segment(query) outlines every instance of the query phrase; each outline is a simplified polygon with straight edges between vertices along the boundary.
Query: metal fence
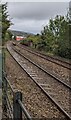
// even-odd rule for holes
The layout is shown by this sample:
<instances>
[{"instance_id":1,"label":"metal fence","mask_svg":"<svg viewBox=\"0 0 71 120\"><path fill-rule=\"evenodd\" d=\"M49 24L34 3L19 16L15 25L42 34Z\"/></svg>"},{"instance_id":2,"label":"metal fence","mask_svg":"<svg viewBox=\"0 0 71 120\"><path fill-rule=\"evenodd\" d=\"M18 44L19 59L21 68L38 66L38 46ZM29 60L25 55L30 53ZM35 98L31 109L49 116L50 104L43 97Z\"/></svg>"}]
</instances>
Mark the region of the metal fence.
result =
<instances>
[{"instance_id":1,"label":"metal fence","mask_svg":"<svg viewBox=\"0 0 71 120\"><path fill-rule=\"evenodd\" d=\"M2 91L3 95L2 96L2 106L3 112L2 117L5 118L9 119L10 118L13 120L24 120L25 119L32 120L31 116L29 115L25 107L22 102L22 93L21 92L16 90L14 91L11 85L10 84L8 79L7 78L5 73L3 71L3 75L1 76L3 76ZM24 113L24 118L23 116Z\"/></svg>"}]
</instances>

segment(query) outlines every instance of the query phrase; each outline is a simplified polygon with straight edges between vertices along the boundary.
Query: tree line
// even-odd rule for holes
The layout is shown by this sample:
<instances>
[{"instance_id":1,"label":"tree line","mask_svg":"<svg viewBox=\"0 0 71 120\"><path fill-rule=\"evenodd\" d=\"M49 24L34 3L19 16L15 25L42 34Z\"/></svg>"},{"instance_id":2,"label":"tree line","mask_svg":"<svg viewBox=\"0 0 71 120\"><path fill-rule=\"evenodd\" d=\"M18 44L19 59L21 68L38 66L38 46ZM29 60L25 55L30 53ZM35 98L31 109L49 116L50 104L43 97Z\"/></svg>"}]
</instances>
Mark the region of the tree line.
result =
<instances>
[{"instance_id":1,"label":"tree line","mask_svg":"<svg viewBox=\"0 0 71 120\"><path fill-rule=\"evenodd\" d=\"M27 37L25 41L24 39L21 43L23 44L32 43L32 47L38 50L39 50L55 55L67 58L71 58L71 27L70 23L71 23L69 16L69 11L66 16L56 15L57 16L53 19L50 19L49 22L49 24L45 26L41 32L41 34L33 35Z\"/></svg>"}]
</instances>

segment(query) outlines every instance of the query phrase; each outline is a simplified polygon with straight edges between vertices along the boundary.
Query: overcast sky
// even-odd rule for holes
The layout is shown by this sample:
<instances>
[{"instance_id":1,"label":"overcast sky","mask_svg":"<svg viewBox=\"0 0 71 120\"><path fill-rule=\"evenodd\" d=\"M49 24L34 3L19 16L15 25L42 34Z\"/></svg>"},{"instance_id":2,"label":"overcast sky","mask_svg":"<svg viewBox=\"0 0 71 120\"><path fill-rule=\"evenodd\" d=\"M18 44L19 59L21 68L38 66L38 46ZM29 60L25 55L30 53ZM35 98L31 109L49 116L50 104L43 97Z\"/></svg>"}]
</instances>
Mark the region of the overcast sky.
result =
<instances>
[{"instance_id":1,"label":"overcast sky","mask_svg":"<svg viewBox=\"0 0 71 120\"><path fill-rule=\"evenodd\" d=\"M61 15L66 15L68 7L69 7L69 3L67 2L12 2L8 3L8 11L11 19L12 17L12 20L11 20L14 25L13 25L9 28L11 29L27 32L36 33L40 33L43 28L43 26L45 26L48 22L50 18L54 18L54 16L58 15L56 14Z\"/></svg>"}]
</instances>

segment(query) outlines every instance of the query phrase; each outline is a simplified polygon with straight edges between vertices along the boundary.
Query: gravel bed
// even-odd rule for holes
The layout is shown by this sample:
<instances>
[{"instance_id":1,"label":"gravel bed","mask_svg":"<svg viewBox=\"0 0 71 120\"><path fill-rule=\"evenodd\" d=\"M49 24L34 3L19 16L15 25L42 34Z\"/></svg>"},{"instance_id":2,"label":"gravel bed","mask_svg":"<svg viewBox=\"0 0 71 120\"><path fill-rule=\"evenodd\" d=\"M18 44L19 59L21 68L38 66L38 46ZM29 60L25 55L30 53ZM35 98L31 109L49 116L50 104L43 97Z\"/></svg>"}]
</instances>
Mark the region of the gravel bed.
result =
<instances>
[{"instance_id":1,"label":"gravel bed","mask_svg":"<svg viewBox=\"0 0 71 120\"><path fill-rule=\"evenodd\" d=\"M49 92L50 95L60 104L61 104L61 105L70 115L70 108L69 110L70 103L69 105L70 95L70 90L68 89L63 85L54 79L52 78L41 70L36 67L33 65L31 64L33 63L29 63L28 60L26 60L19 56L18 58L20 59L17 61L21 61L20 62L25 69L26 67L27 64L28 72L32 71L31 72L31 74L34 74L33 77L39 84L43 84L44 89L48 92ZM26 65L24 65L25 63ZM45 83L45 87L44 85Z\"/></svg>"},{"instance_id":2,"label":"gravel bed","mask_svg":"<svg viewBox=\"0 0 71 120\"><path fill-rule=\"evenodd\" d=\"M24 49L20 48L20 50L18 46L15 47L18 49L25 55L33 61L38 64L46 70L49 71L59 78L62 79L62 80L70 85L70 80L71 76L70 73L71 71L69 70L68 69L56 64L44 59L45 58L42 58L31 53L27 51L23 48Z\"/></svg>"},{"instance_id":3,"label":"gravel bed","mask_svg":"<svg viewBox=\"0 0 71 120\"><path fill-rule=\"evenodd\" d=\"M23 94L23 102L25 105L25 106L30 114L33 118L53 118L51 119L55 118L53 119L58 118L56 119L62 118L60 119L64 118L67 119L64 116L57 108L49 99L49 98L46 97L36 85L28 76L13 59L6 51L6 68L7 76L13 88L16 89L21 90Z\"/></svg>"},{"instance_id":4,"label":"gravel bed","mask_svg":"<svg viewBox=\"0 0 71 120\"><path fill-rule=\"evenodd\" d=\"M41 70L36 67L30 63L30 65L27 59L27 61L21 57L19 56L17 55L19 54L13 53L14 57L16 57L17 61L19 61L24 68L27 72L31 72L30 76L31 75L33 74L33 76L32 77L41 84L45 84L47 86L43 86L46 91L49 92L50 96L51 94L53 98L54 97L56 100L56 101L60 103L65 110L69 113L70 113L70 109L69 108L70 104L69 103L70 97L70 93L69 88L68 90L65 86L64 88L64 85L63 85L55 80L55 79L52 78ZM36 75L35 77L34 75L35 73ZM11 51L12 53L12 50Z\"/></svg>"}]
</instances>

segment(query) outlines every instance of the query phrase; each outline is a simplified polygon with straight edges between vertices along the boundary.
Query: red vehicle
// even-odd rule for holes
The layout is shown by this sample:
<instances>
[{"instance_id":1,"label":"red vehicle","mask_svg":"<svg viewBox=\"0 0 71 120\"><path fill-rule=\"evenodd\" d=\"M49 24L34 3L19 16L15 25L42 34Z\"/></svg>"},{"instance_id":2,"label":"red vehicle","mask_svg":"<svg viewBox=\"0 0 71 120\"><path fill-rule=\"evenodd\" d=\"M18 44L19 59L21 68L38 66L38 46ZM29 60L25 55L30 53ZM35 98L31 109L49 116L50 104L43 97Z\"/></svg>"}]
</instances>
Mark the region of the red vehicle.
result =
<instances>
[{"instance_id":1,"label":"red vehicle","mask_svg":"<svg viewBox=\"0 0 71 120\"><path fill-rule=\"evenodd\" d=\"M19 41L24 39L24 37L22 36L16 36L16 40Z\"/></svg>"}]
</instances>

